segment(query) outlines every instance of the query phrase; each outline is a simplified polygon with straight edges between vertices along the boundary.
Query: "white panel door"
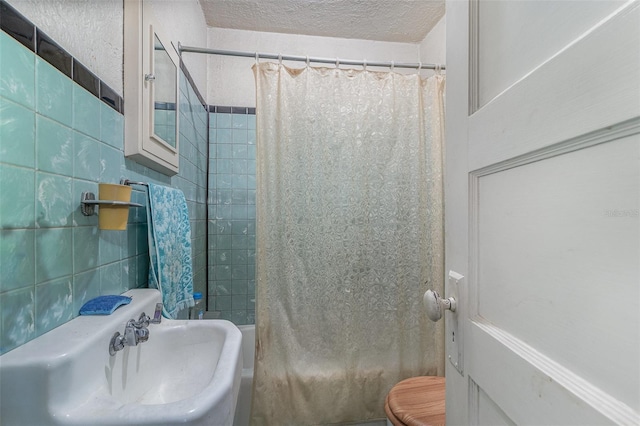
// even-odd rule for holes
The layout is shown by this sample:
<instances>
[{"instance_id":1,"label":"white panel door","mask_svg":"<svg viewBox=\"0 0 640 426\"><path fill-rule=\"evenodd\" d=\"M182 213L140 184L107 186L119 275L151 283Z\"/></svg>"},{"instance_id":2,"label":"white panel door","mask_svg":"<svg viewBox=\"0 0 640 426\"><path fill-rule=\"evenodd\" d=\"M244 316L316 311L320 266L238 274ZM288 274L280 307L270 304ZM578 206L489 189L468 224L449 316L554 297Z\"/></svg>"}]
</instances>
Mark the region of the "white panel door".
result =
<instances>
[{"instance_id":1,"label":"white panel door","mask_svg":"<svg viewBox=\"0 0 640 426\"><path fill-rule=\"evenodd\" d=\"M446 267L465 276L457 291L460 301L457 313L446 313L447 349L457 347L461 353L447 367L447 424L530 424L535 425L640 424L640 1L570 1L451 0L447 2L447 108L445 186ZM453 335L455 324L463 328Z\"/></svg>"}]
</instances>

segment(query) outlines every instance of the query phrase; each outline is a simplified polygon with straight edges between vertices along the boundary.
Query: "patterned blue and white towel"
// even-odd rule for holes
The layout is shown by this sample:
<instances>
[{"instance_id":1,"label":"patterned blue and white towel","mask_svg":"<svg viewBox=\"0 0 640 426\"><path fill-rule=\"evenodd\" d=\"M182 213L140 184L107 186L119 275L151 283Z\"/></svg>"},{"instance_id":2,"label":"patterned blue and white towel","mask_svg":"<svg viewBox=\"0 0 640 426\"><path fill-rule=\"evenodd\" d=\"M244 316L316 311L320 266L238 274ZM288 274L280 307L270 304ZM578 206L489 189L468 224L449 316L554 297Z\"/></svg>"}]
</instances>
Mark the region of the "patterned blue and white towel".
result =
<instances>
[{"instance_id":1,"label":"patterned blue and white towel","mask_svg":"<svg viewBox=\"0 0 640 426\"><path fill-rule=\"evenodd\" d=\"M193 295L193 282L191 252L191 242L189 218L185 196L181 190L149 183L148 188L149 199L147 205L148 231L150 260L149 277L149 287L161 290L163 302L163 315L168 318L175 319L180 310L194 305Z\"/></svg>"}]
</instances>

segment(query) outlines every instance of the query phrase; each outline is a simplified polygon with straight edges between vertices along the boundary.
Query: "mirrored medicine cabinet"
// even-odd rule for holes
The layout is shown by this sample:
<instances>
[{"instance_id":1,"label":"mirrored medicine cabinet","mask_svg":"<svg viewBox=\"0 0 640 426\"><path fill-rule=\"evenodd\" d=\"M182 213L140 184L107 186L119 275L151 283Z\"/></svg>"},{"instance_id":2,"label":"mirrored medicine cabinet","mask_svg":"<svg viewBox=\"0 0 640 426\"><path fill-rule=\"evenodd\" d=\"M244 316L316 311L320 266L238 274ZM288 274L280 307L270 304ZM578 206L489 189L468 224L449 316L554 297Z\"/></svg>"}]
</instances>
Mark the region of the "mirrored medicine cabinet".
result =
<instances>
[{"instance_id":1,"label":"mirrored medicine cabinet","mask_svg":"<svg viewBox=\"0 0 640 426\"><path fill-rule=\"evenodd\" d=\"M177 97L179 56L175 48L164 35L154 20L151 6L144 0L124 0L124 76L125 114L125 156L141 164L167 175L178 174L179 156L178 101Z\"/></svg>"}]
</instances>

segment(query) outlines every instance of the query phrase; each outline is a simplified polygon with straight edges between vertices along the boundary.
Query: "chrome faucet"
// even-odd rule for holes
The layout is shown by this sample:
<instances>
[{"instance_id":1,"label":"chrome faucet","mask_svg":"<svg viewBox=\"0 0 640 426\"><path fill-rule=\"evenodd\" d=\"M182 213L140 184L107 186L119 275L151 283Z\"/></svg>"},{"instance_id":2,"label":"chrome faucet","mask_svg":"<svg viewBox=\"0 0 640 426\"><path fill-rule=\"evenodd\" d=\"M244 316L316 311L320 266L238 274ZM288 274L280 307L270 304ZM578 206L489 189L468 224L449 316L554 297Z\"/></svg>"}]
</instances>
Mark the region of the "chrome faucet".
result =
<instances>
[{"instance_id":1,"label":"chrome faucet","mask_svg":"<svg viewBox=\"0 0 640 426\"><path fill-rule=\"evenodd\" d=\"M136 346L140 343L146 342L149 338L149 331L147 327L149 326L150 318L143 311L137 321L131 318L126 324L124 333L123 335L117 332L112 336L109 347L109 352L111 356L115 355L117 351L123 350L125 346Z\"/></svg>"}]
</instances>

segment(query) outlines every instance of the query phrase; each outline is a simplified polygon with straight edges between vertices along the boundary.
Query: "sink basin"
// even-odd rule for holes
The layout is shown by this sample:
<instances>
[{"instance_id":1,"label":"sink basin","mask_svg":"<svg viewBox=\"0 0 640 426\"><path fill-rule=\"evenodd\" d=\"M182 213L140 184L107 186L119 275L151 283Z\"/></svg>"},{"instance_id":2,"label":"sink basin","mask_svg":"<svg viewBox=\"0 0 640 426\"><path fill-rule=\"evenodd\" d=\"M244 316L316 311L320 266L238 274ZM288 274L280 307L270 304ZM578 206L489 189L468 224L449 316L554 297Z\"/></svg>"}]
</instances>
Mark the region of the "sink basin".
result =
<instances>
[{"instance_id":1,"label":"sink basin","mask_svg":"<svg viewBox=\"0 0 640 426\"><path fill-rule=\"evenodd\" d=\"M117 331L122 333L128 320L138 318L143 311L152 317L156 303L161 301L160 293L154 289L135 289L124 294L132 297L132 302L108 316L81 316L5 354L0 357L0 416L3 425L172 425L176 424L228 426L232 424L242 372L241 333L232 323L222 320L170 320L163 318L161 324L149 324L149 341L122 350L110 357L108 348L112 335Z\"/></svg>"}]
</instances>

